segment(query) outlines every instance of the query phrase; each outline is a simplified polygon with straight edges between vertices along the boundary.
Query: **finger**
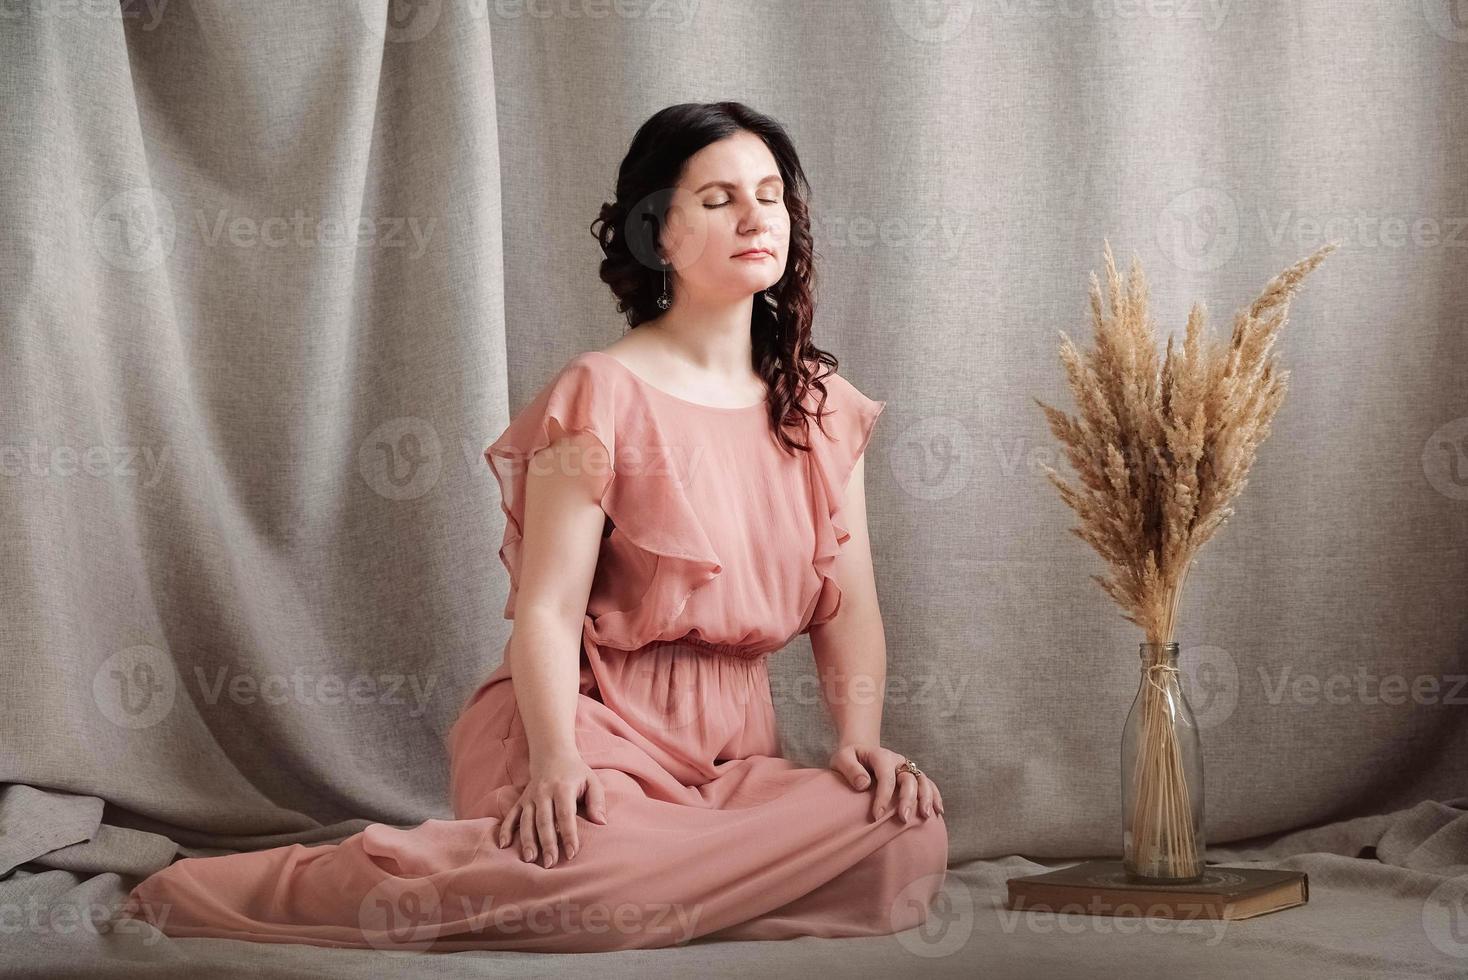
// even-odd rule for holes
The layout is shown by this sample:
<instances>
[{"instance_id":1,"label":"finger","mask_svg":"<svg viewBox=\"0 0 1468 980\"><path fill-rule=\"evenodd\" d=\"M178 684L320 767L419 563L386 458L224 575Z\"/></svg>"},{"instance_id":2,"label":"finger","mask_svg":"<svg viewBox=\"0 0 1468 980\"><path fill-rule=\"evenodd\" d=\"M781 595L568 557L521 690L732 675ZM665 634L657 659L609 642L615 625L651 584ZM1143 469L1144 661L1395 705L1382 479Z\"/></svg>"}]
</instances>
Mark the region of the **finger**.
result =
<instances>
[{"instance_id":1,"label":"finger","mask_svg":"<svg viewBox=\"0 0 1468 980\"><path fill-rule=\"evenodd\" d=\"M526 862L533 862L536 858L537 849L535 840L533 819L534 805L533 801L525 800L521 806L521 812L519 818L519 834L521 855Z\"/></svg>"},{"instance_id":2,"label":"finger","mask_svg":"<svg viewBox=\"0 0 1468 980\"><path fill-rule=\"evenodd\" d=\"M555 820L565 847L565 855L568 860L573 858L579 847L579 841L576 823L576 791L568 784L557 794Z\"/></svg>"},{"instance_id":3,"label":"finger","mask_svg":"<svg viewBox=\"0 0 1468 980\"><path fill-rule=\"evenodd\" d=\"M599 777L594 772L588 780L586 795L586 807L589 817L603 824L607 824L605 793Z\"/></svg>"},{"instance_id":4,"label":"finger","mask_svg":"<svg viewBox=\"0 0 1468 980\"><path fill-rule=\"evenodd\" d=\"M865 767L853 756L848 756L837 760L835 764L838 770L853 788L859 791L867 789L870 785L870 777Z\"/></svg>"},{"instance_id":5,"label":"finger","mask_svg":"<svg viewBox=\"0 0 1468 980\"><path fill-rule=\"evenodd\" d=\"M876 772L877 782L874 794L873 813L873 819L880 819L891 809L894 802L896 783L895 764L878 763Z\"/></svg>"},{"instance_id":6,"label":"finger","mask_svg":"<svg viewBox=\"0 0 1468 980\"><path fill-rule=\"evenodd\" d=\"M911 821L915 812L918 779L912 773L904 771L899 774L897 800L896 806L901 820L906 823Z\"/></svg>"},{"instance_id":7,"label":"finger","mask_svg":"<svg viewBox=\"0 0 1468 980\"><path fill-rule=\"evenodd\" d=\"M502 820L496 838L497 847L506 848L511 841L515 823L515 817L519 810L518 803L511 807Z\"/></svg>"},{"instance_id":8,"label":"finger","mask_svg":"<svg viewBox=\"0 0 1468 980\"><path fill-rule=\"evenodd\" d=\"M934 787L932 781L925 776L918 776L918 811L925 821L933 814L933 793Z\"/></svg>"},{"instance_id":9,"label":"finger","mask_svg":"<svg viewBox=\"0 0 1468 980\"><path fill-rule=\"evenodd\" d=\"M547 794L536 807L536 828L538 832L542 850L542 865L548 869L556 863L558 855L558 847L554 819L554 804Z\"/></svg>"}]
</instances>

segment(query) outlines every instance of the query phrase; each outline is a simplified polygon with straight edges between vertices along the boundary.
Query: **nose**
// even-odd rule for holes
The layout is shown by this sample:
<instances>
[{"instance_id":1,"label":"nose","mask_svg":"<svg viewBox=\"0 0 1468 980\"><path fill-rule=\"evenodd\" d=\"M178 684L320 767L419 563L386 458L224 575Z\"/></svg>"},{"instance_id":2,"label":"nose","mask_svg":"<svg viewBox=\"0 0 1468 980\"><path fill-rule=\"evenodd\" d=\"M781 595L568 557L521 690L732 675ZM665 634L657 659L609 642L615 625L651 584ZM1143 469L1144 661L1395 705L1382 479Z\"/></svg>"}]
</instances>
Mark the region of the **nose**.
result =
<instances>
[{"instance_id":1,"label":"nose","mask_svg":"<svg viewBox=\"0 0 1468 980\"><path fill-rule=\"evenodd\" d=\"M758 235L769 229L769 217L758 200L744 205L740 215L740 231L744 234Z\"/></svg>"}]
</instances>

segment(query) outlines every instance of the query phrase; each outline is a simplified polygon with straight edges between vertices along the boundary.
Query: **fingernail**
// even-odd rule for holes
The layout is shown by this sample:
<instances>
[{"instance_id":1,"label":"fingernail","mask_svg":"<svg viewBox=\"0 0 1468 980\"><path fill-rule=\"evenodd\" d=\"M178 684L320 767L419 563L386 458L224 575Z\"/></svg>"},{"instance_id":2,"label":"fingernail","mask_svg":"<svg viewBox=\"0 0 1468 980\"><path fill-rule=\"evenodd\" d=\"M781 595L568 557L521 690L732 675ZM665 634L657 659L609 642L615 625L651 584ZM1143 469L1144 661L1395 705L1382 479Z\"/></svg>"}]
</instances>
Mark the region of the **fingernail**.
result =
<instances>
[{"instance_id":1,"label":"fingernail","mask_svg":"<svg viewBox=\"0 0 1468 980\"><path fill-rule=\"evenodd\" d=\"M566 855L568 859L574 858L574 857L577 852L577 847L572 846L567 849Z\"/></svg>"},{"instance_id":2,"label":"fingernail","mask_svg":"<svg viewBox=\"0 0 1468 980\"><path fill-rule=\"evenodd\" d=\"M910 820L912 813L912 809L909 805L902 810L902 816L903 822L907 822Z\"/></svg>"},{"instance_id":3,"label":"fingernail","mask_svg":"<svg viewBox=\"0 0 1468 980\"><path fill-rule=\"evenodd\" d=\"M863 777L859 777L856 781L856 786L860 789L864 789L868 786L868 782L867 778Z\"/></svg>"},{"instance_id":4,"label":"fingernail","mask_svg":"<svg viewBox=\"0 0 1468 980\"><path fill-rule=\"evenodd\" d=\"M524 849L523 852L524 859L527 861L533 860L533 852L529 849Z\"/></svg>"}]
</instances>

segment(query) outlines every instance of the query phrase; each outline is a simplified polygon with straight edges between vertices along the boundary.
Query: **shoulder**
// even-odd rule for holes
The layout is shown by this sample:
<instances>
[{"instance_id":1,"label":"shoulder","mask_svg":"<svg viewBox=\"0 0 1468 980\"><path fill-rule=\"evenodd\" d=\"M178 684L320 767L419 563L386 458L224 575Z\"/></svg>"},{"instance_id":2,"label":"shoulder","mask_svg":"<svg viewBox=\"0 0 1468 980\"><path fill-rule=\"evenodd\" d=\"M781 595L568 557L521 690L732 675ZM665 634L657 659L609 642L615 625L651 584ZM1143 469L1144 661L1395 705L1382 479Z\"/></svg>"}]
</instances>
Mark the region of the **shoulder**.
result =
<instances>
[{"instance_id":1,"label":"shoulder","mask_svg":"<svg viewBox=\"0 0 1468 980\"><path fill-rule=\"evenodd\" d=\"M819 377L827 391L823 404L819 393L812 389L809 394L809 406L813 413L820 406L821 428L829 439L840 445L840 454L854 453L858 456L869 440L877 419L885 408L886 401L871 398L840 373L834 371Z\"/></svg>"},{"instance_id":2,"label":"shoulder","mask_svg":"<svg viewBox=\"0 0 1468 980\"><path fill-rule=\"evenodd\" d=\"M618 408L625 400L617 388L622 379L605 363L607 357L588 350L568 358L513 416L503 433L490 447L492 452L527 456L545 447L562 434L582 431L594 436L610 450L614 450L618 424Z\"/></svg>"},{"instance_id":3,"label":"shoulder","mask_svg":"<svg viewBox=\"0 0 1468 980\"><path fill-rule=\"evenodd\" d=\"M574 401L602 412L611 412L615 406L625 400L619 392L625 379L613 357L597 350L587 350L574 355L563 362L541 389L535 401Z\"/></svg>"},{"instance_id":4,"label":"shoulder","mask_svg":"<svg viewBox=\"0 0 1468 980\"><path fill-rule=\"evenodd\" d=\"M613 359L608 354L598 350L586 350L572 356L565 361L556 373L553 380L565 378L598 378L608 373L608 361Z\"/></svg>"},{"instance_id":5,"label":"shoulder","mask_svg":"<svg viewBox=\"0 0 1468 980\"><path fill-rule=\"evenodd\" d=\"M818 377L825 387L826 395L824 405L827 410L844 411L852 415L865 415L880 411L880 407L886 405L885 401L871 398L847 378L838 372L832 371ZM813 406L821 404L820 394L813 389L810 393Z\"/></svg>"}]
</instances>

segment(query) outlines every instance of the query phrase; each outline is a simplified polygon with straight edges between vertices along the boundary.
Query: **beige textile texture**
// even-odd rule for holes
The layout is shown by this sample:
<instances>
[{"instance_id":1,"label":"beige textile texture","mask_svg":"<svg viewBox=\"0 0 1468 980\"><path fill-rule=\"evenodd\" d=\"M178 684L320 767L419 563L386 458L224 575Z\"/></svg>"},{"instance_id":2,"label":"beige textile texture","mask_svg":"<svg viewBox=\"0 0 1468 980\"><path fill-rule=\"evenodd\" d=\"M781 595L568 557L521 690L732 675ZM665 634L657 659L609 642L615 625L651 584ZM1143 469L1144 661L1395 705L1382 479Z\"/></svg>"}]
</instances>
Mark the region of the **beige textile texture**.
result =
<instances>
[{"instance_id":1,"label":"beige textile texture","mask_svg":"<svg viewBox=\"0 0 1468 980\"><path fill-rule=\"evenodd\" d=\"M820 280L816 335L862 392L888 403L867 454L867 499L891 675L883 735L944 787L962 944L933 956L936 940L786 943L757 953L766 973L1025 974L1126 968L1134 977L1194 963L1301 976L1462 975L1468 863L1468 235L1468 16L1450 0L1124 3L963 2L496 2L89 2L6 4L0 26L0 900L6 913L0 970L57 976L121 954L144 976L197 955L252 963L257 975L361 973L382 955L174 944L31 921L30 902L115 903L136 876L183 855L337 839L373 820L405 826L448 814L444 734L507 636L497 490L480 452L564 360L621 333L588 229L636 125L670 102L740 99L787 124L812 178ZM1204 730L1210 858L1257 839L1267 859L1312 870L1312 906L1208 937L1017 924L996 911L1004 876L1120 848L1119 734L1138 681L1137 634L1087 576L1101 570L1036 461L1060 462L1032 395L1068 408L1056 331L1085 336L1087 274L1101 268L1101 240L1146 264L1160 330L1180 332L1191 301L1205 300L1216 332L1277 272L1330 238L1343 243L1303 288L1279 343L1292 387L1232 520L1202 554L1180 612L1184 680ZM774 664L775 698L786 755L820 765L831 740L803 639ZM717 969L727 951L711 947L623 959L618 969ZM413 966L430 975L544 968L545 960L476 957Z\"/></svg>"}]
</instances>

